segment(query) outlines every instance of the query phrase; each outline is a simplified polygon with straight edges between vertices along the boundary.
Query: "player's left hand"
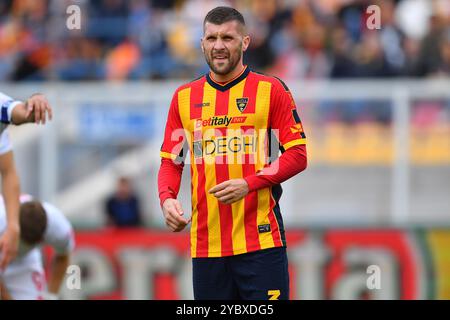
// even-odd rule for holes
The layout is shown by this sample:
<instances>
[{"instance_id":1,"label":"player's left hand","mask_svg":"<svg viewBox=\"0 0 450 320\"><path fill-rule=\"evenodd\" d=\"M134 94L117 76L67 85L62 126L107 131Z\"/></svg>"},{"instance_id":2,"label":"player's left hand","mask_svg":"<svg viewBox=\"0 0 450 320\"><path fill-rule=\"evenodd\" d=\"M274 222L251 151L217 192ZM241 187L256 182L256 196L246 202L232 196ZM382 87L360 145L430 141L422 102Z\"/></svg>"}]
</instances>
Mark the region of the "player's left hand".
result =
<instances>
[{"instance_id":1,"label":"player's left hand","mask_svg":"<svg viewBox=\"0 0 450 320\"><path fill-rule=\"evenodd\" d=\"M26 119L34 112L34 119L35 123L39 124L40 123L45 124L47 115L50 121L52 118L52 110L46 97L42 94L33 94L26 102L26 110L27 108Z\"/></svg>"},{"instance_id":2,"label":"player's left hand","mask_svg":"<svg viewBox=\"0 0 450 320\"><path fill-rule=\"evenodd\" d=\"M209 193L213 194L219 201L225 204L231 204L240 200L248 194L249 190L247 182L243 179L232 179L223 182L215 186L209 190Z\"/></svg>"}]
</instances>

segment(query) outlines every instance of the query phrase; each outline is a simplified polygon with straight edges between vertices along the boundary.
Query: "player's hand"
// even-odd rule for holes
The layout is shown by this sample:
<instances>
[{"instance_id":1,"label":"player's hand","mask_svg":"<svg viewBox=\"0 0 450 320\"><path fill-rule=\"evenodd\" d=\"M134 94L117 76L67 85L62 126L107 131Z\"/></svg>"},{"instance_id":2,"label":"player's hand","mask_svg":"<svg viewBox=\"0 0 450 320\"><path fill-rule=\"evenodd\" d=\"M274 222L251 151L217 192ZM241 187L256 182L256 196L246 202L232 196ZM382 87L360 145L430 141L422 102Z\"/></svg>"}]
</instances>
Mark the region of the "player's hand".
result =
<instances>
[{"instance_id":1,"label":"player's hand","mask_svg":"<svg viewBox=\"0 0 450 320\"><path fill-rule=\"evenodd\" d=\"M28 119L33 112L34 114L34 122L38 124L40 123L45 124L48 115L49 120L53 119L52 118L52 110L46 97L42 94L34 94L25 102L26 108L26 113L25 117Z\"/></svg>"},{"instance_id":2,"label":"player's hand","mask_svg":"<svg viewBox=\"0 0 450 320\"><path fill-rule=\"evenodd\" d=\"M219 201L225 204L231 204L240 200L248 194L249 190L247 182L243 179L232 179L223 182L215 186L209 190L209 193L213 194Z\"/></svg>"},{"instance_id":3,"label":"player's hand","mask_svg":"<svg viewBox=\"0 0 450 320\"><path fill-rule=\"evenodd\" d=\"M165 219L166 225L174 232L179 232L183 230L187 225L191 221L183 217L184 212L180 203L178 200L169 198L164 201L162 208Z\"/></svg>"},{"instance_id":4,"label":"player's hand","mask_svg":"<svg viewBox=\"0 0 450 320\"><path fill-rule=\"evenodd\" d=\"M15 258L17 254L18 250L20 231L19 227L8 226L4 233L0 238L0 271L4 271L9 262Z\"/></svg>"}]
</instances>

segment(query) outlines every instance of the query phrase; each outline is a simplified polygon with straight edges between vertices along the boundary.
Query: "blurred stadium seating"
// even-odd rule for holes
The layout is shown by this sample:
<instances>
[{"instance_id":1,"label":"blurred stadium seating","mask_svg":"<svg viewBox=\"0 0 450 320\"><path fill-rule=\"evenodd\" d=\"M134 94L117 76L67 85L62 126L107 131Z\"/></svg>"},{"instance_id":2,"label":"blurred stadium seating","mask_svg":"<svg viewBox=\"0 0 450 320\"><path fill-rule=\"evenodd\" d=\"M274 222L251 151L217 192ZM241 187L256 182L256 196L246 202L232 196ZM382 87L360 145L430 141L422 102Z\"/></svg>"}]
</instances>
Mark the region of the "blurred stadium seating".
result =
<instances>
[{"instance_id":1,"label":"blurred stadium seating","mask_svg":"<svg viewBox=\"0 0 450 320\"><path fill-rule=\"evenodd\" d=\"M253 40L246 57L247 63L258 70L277 75L286 80L302 78L418 77L429 76L445 76L450 70L450 41L449 4L447 0L418 1L414 0L351 0L294 0L245 0L239 1L195 0L186 1L178 0L94 0L90 1L50 0L3 0L0 5L0 80L59 80L74 81L78 80L188 78L206 71L198 43L202 35L202 19L209 10L219 4L232 4L244 13ZM82 28L78 31L65 29L66 6L76 3L82 8ZM368 16L364 9L370 4L380 5L382 30L371 32L362 27Z\"/></svg>"},{"instance_id":2,"label":"blurred stadium seating","mask_svg":"<svg viewBox=\"0 0 450 320\"><path fill-rule=\"evenodd\" d=\"M378 263L386 277L381 291L368 292L371 298L399 299L430 298L450 299L450 200L450 0L282 0L209 1L205 0L90 0L6 0L0 2L0 90L16 97L25 97L36 90L46 93L55 108L55 121L48 127L13 128L12 133L23 190L57 203L76 226L79 246L74 261L87 268L86 287L78 292L64 291L65 298L191 298L187 234L174 235L164 231L157 195L156 176L159 165L159 149L171 94L178 85L207 71L198 44L202 34L202 19L208 10L220 4L234 5L244 13L253 41L245 61L256 70L279 76L288 84L296 100L308 139L309 168L299 176L283 184L284 192L281 203L291 251L293 298L364 298L365 266ZM104 229L103 201L115 188L115 178L124 174L131 176L142 201L147 229L130 232ZM65 29L66 7L73 2L81 6L84 24L79 32ZM382 14L382 30L367 30L365 8L370 4L379 4ZM184 208L190 208L188 169L180 190Z\"/></svg>"}]
</instances>

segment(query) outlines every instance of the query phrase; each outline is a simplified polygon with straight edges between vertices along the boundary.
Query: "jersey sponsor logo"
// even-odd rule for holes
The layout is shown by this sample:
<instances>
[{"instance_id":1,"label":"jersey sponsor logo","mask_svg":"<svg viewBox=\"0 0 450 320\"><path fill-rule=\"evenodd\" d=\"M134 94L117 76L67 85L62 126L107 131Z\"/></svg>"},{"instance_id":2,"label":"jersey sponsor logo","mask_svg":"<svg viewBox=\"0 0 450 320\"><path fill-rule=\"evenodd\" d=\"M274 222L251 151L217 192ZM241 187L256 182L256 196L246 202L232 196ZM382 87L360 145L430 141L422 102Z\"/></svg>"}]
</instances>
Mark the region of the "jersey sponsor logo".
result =
<instances>
[{"instance_id":1,"label":"jersey sponsor logo","mask_svg":"<svg viewBox=\"0 0 450 320\"><path fill-rule=\"evenodd\" d=\"M226 127L230 125L231 124L237 123L242 124L240 123L245 123L247 117L244 116L238 117L218 116L214 116L208 119L197 119L195 123L195 128L206 127L220 126L224 126Z\"/></svg>"},{"instance_id":2,"label":"jersey sponsor logo","mask_svg":"<svg viewBox=\"0 0 450 320\"><path fill-rule=\"evenodd\" d=\"M242 113L245 109L248 103L249 98L245 97L241 98L237 98L236 100L236 103L238 110Z\"/></svg>"},{"instance_id":3,"label":"jersey sponsor logo","mask_svg":"<svg viewBox=\"0 0 450 320\"><path fill-rule=\"evenodd\" d=\"M206 139L193 141L192 148L195 158L199 158L205 156L216 156L241 153L242 154L256 154L258 147L258 137L255 135L243 135L241 136L226 136L214 137L212 136Z\"/></svg>"},{"instance_id":4,"label":"jersey sponsor logo","mask_svg":"<svg viewBox=\"0 0 450 320\"><path fill-rule=\"evenodd\" d=\"M264 225L258 225L258 231L261 235L261 233L266 233L271 231L271 227L270 224L266 224Z\"/></svg>"},{"instance_id":5,"label":"jersey sponsor logo","mask_svg":"<svg viewBox=\"0 0 450 320\"><path fill-rule=\"evenodd\" d=\"M194 141L193 144L193 148L192 148L194 155L195 158L201 158L203 156L203 152L202 141Z\"/></svg>"}]
</instances>

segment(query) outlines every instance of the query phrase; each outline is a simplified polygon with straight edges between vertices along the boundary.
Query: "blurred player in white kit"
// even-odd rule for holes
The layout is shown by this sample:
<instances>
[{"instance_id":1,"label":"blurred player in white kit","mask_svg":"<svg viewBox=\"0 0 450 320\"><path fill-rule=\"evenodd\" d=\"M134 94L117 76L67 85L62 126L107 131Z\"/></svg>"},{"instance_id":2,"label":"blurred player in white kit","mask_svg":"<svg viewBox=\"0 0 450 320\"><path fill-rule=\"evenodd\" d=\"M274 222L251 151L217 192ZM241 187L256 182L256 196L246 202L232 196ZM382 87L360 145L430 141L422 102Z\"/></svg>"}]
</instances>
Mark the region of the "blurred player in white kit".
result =
<instances>
[{"instance_id":1,"label":"blurred player in white kit","mask_svg":"<svg viewBox=\"0 0 450 320\"><path fill-rule=\"evenodd\" d=\"M70 257L75 245L72 226L59 209L49 203L36 201L30 195L23 195L19 198L21 203L19 216L21 233L18 253L15 259L11 261L4 272L0 274L0 287L2 299L30 300L57 299L60 288L65 276L66 270L70 262ZM40 248L43 244L53 246L54 252L48 283L45 277L42 256ZM6 219L5 206L2 198L0 198L0 235L5 231Z\"/></svg>"},{"instance_id":2,"label":"blurred player in white kit","mask_svg":"<svg viewBox=\"0 0 450 320\"><path fill-rule=\"evenodd\" d=\"M7 95L0 92L0 165L1 187L6 209L7 225L5 232L0 237L0 273L17 254L20 231L18 218L19 206L20 185L19 180L14 163L12 148L9 140L7 127L10 124L18 125L32 122L45 124L47 116L52 119L52 110L45 96L41 94L34 94L24 102L12 98Z\"/></svg>"}]
</instances>

